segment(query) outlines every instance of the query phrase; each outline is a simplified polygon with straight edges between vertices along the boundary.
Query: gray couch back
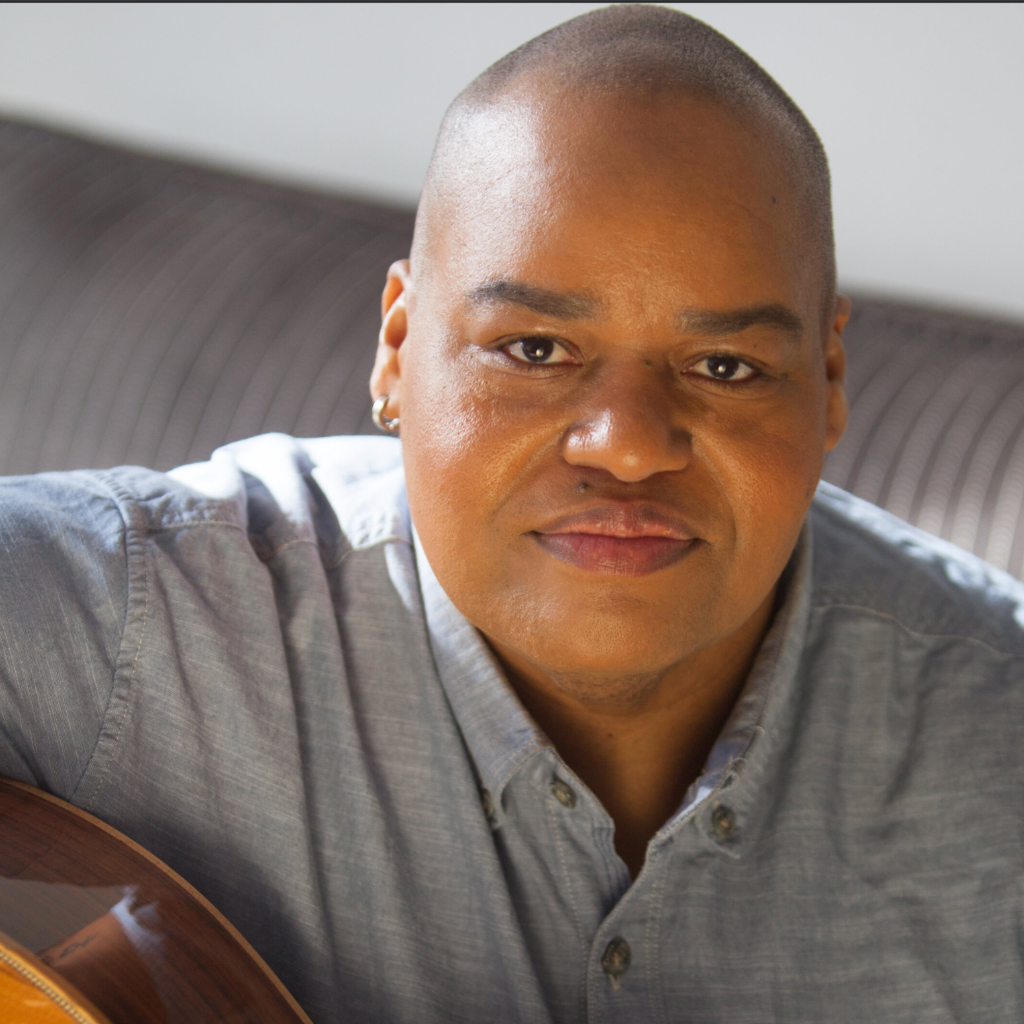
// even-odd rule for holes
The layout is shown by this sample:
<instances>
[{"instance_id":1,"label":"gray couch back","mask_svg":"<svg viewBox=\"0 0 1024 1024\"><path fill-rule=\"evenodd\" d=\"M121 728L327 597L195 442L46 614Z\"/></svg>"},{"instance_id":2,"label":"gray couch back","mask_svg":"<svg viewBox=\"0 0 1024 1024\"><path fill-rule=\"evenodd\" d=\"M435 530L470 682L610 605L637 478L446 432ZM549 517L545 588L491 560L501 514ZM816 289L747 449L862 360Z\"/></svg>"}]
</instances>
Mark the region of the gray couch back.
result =
<instances>
[{"instance_id":1,"label":"gray couch back","mask_svg":"<svg viewBox=\"0 0 1024 1024\"><path fill-rule=\"evenodd\" d=\"M379 296L388 264L408 254L413 212L319 195L146 156L21 123L0 121L0 474L135 463L161 469L201 459L227 441L274 429L301 436L372 432L367 385L379 322ZM1020 577L1024 574L1024 327L862 297L847 332L851 428L826 465L826 478L976 553Z\"/></svg>"}]
</instances>

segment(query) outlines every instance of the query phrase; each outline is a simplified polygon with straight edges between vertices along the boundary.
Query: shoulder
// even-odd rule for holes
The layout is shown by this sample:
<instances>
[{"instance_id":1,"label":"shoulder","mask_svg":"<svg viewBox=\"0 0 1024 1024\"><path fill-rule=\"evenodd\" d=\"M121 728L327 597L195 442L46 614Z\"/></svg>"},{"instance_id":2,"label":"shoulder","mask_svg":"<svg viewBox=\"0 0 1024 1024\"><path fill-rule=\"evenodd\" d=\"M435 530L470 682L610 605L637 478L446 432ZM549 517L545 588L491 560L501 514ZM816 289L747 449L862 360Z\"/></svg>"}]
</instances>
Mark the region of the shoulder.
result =
<instances>
[{"instance_id":1,"label":"shoulder","mask_svg":"<svg viewBox=\"0 0 1024 1024\"><path fill-rule=\"evenodd\" d=\"M938 638L958 639L989 648L992 654L1016 658L1024 656L1024 584L956 546L917 529L881 509L824 482L819 487L809 516L813 527L814 563L813 606L819 610L844 609L886 621L906 632Z\"/></svg>"},{"instance_id":2,"label":"shoulder","mask_svg":"<svg viewBox=\"0 0 1024 1024\"><path fill-rule=\"evenodd\" d=\"M390 438L342 437L299 440L283 434L265 434L229 444L215 451L208 460L161 472L138 467L36 474L31 476L0 478L0 537L53 539L66 532L114 535L136 532L145 534L211 526L234 527L244 535L258 537L271 523L300 535L315 531L318 500L326 502L334 512L348 541L358 547L382 534L405 531L404 477L400 443Z\"/></svg>"},{"instance_id":3,"label":"shoulder","mask_svg":"<svg viewBox=\"0 0 1024 1024\"><path fill-rule=\"evenodd\" d=\"M269 666L280 665L280 598L307 600L301 622L322 621L326 637L335 618L323 571L354 549L408 536L400 445L388 439L342 438L302 441L281 435L265 435L221 448L207 461L164 473L133 467L0 478L0 772L70 797L92 772L102 777L114 746L126 741L122 725L130 705L138 729L147 719L142 705L174 700L178 667L168 661L167 650L188 651L192 684L223 695L227 672L208 673L229 643L247 688L259 677L271 693L285 677ZM386 586L385 558L344 561L361 569L362 594Z\"/></svg>"},{"instance_id":4,"label":"shoulder","mask_svg":"<svg viewBox=\"0 0 1024 1024\"><path fill-rule=\"evenodd\" d=\"M288 544L305 541L338 548L341 553L395 539L410 541L401 447L396 439L352 436L300 440L283 434L266 434L230 444L215 451L209 461L181 467L165 475L173 491L147 499L146 515L153 528L176 528L180 525L215 523L240 526L263 559Z\"/></svg>"},{"instance_id":5,"label":"shoulder","mask_svg":"<svg viewBox=\"0 0 1024 1024\"><path fill-rule=\"evenodd\" d=\"M116 664L125 628L130 572L129 502L115 475L79 472L0 478L0 773L46 788L67 798L74 792L95 747L111 695Z\"/></svg>"},{"instance_id":6,"label":"shoulder","mask_svg":"<svg viewBox=\"0 0 1024 1024\"><path fill-rule=\"evenodd\" d=\"M20 588L21 583L38 589L45 578L53 573L70 582L69 568L76 564L89 564L116 574L123 573L126 535L131 501L125 488L119 484L116 474L82 471L0 478L0 577L9 600L13 588Z\"/></svg>"},{"instance_id":7,"label":"shoulder","mask_svg":"<svg viewBox=\"0 0 1024 1024\"><path fill-rule=\"evenodd\" d=\"M41 544L55 554L87 537L91 550L111 544L122 547L128 535L168 526L207 521L220 516L241 523L236 513L238 506L227 488L215 496L201 494L175 480L174 476L139 467L119 467L112 469L41 473L27 476L0 477L0 552L8 559Z\"/></svg>"},{"instance_id":8,"label":"shoulder","mask_svg":"<svg viewBox=\"0 0 1024 1024\"><path fill-rule=\"evenodd\" d=\"M69 583L77 575L98 581L104 575L122 576L136 546L157 534L226 534L207 527L225 527L231 543L265 552L299 539L316 543L327 532L344 548L361 547L408 533L400 443L389 438L347 437L301 440L270 433L219 448L209 460L162 473L138 467L50 473L0 479L0 572L9 595L16 580L52 575ZM324 510L330 510L334 528L324 528Z\"/></svg>"},{"instance_id":9,"label":"shoulder","mask_svg":"<svg viewBox=\"0 0 1024 1024\"><path fill-rule=\"evenodd\" d=\"M89 471L44 473L28 476L0 477L0 537L9 537L13 531L25 530L42 535L57 522L63 526L73 522L92 523L116 530L123 526L116 489L99 473Z\"/></svg>"}]
</instances>

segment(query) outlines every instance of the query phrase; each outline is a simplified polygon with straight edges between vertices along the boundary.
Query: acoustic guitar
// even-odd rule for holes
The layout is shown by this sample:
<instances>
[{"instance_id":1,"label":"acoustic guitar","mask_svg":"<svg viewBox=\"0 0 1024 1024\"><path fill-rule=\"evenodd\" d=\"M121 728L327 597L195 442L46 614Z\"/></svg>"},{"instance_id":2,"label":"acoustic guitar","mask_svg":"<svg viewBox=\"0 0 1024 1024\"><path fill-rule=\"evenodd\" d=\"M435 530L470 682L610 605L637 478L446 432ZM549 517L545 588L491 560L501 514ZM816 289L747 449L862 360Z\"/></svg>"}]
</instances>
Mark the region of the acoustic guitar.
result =
<instances>
[{"instance_id":1,"label":"acoustic guitar","mask_svg":"<svg viewBox=\"0 0 1024 1024\"><path fill-rule=\"evenodd\" d=\"M29 786L0 778L0 1024L301 1024L311 1024L305 1013L251 946L223 916L187 882L137 844L89 814Z\"/></svg>"}]
</instances>

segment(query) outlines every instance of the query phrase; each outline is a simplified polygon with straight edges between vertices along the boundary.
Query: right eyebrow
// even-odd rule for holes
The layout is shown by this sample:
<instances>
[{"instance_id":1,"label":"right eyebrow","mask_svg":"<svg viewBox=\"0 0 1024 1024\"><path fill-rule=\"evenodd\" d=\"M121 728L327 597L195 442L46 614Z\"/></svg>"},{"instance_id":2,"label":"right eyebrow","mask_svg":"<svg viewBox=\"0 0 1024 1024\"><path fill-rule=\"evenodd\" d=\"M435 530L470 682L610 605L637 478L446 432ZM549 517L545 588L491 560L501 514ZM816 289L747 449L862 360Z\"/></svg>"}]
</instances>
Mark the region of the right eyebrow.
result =
<instances>
[{"instance_id":1,"label":"right eyebrow","mask_svg":"<svg viewBox=\"0 0 1024 1024\"><path fill-rule=\"evenodd\" d=\"M596 319L601 309L601 303L590 296L579 293L553 291L514 281L498 280L481 285L466 294L466 303L471 306L484 306L503 305L523 307L544 316L567 321Z\"/></svg>"}]
</instances>

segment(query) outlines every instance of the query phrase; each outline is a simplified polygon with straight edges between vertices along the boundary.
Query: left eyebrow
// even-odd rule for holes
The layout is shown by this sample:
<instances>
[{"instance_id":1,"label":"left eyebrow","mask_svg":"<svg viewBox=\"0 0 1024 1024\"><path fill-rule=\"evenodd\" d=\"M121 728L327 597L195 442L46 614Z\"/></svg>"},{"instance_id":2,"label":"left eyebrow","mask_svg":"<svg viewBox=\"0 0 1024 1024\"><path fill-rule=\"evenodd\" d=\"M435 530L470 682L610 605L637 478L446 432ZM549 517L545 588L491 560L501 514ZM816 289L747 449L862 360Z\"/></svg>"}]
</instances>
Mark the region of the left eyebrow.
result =
<instances>
[{"instance_id":1,"label":"left eyebrow","mask_svg":"<svg viewBox=\"0 0 1024 1024\"><path fill-rule=\"evenodd\" d=\"M711 337L722 337L738 333L752 326L767 326L779 329L795 341L803 335L803 324L799 316L788 308L780 304L768 304L724 311L688 309L681 311L677 316L677 325L680 330L689 333Z\"/></svg>"}]
</instances>

